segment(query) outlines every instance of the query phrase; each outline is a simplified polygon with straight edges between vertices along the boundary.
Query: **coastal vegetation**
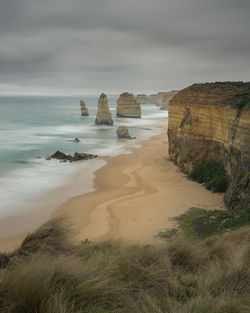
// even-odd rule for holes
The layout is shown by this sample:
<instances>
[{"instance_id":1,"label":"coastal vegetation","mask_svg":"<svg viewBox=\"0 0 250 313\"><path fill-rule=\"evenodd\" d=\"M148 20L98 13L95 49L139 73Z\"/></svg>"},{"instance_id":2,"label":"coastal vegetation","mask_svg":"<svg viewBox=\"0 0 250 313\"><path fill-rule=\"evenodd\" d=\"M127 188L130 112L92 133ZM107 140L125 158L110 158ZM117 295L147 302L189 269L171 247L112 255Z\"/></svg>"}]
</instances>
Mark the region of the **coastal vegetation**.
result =
<instances>
[{"instance_id":1,"label":"coastal vegetation","mask_svg":"<svg viewBox=\"0 0 250 313\"><path fill-rule=\"evenodd\" d=\"M221 234L231 230L238 229L243 226L250 226L250 209L232 210L207 210L199 208L193 207L188 209L185 213L171 219L177 224L176 228L166 230L159 233L160 237L165 238L171 238L174 234L181 233L187 236L194 236L198 238L203 239L215 235Z\"/></svg>"},{"instance_id":2,"label":"coastal vegetation","mask_svg":"<svg viewBox=\"0 0 250 313\"><path fill-rule=\"evenodd\" d=\"M125 246L116 242L91 243L87 240L76 246L71 239L71 231L66 221L61 219L48 222L24 240L20 248L9 254L1 254L0 259L1 268L0 273L0 312L9 313L43 313L47 312L60 313L99 313L112 312L159 313L163 312L178 313L198 313L202 312L217 313L247 313L249 308L250 276L249 265L250 227L243 227L237 230L225 233L221 236L215 235L205 239L199 239L194 236L185 237L180 233L173 236L161 246Z\"/></svg>"},{"instance_id":3,"label":"coastal vegetation","mask_svg":"<svg viewBox=\"0 0 250 313\"><path fill-rule=\"evenodd\" d=\"M190 178L198 182L199 183L204 183L206 187L208 190L212 190L214 192L225 192L227 188L228 182L228 180L226 172L223 165L221 163L214 161L208 161L199 164L195 166L189 177Z\"/></svg>"}]
</instances>

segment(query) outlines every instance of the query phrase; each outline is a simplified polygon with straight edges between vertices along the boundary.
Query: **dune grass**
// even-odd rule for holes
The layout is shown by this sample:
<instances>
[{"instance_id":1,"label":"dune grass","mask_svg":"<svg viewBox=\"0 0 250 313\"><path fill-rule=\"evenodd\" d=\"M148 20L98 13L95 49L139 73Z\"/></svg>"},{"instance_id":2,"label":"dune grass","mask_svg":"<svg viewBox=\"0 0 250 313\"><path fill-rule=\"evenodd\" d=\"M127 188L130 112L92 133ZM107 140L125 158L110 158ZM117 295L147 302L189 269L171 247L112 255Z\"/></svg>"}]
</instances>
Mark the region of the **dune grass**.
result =
<instances>
[{"instance_id":1,"label":"dune grass","mask_svg":"<svg viewBox=\"0 0 250 313\"><path fill-rule=\"evenodd\" d=\"M246 225L250 225L250 209L232 210L207 210L195 207L191 207L184 213L178 216L171 219L173 221L177 223L177 228L168 229L159 233L160 237L165 238L169 238L181 231L185 236L194 236L200 238L205 238L216 234L220 234L224 232L239 228Z\"/></svg>"},{"instance_id":2,"label":"dune grass","mask_svg":"<svg viewBox=\"0 0 250 313\"><path fill-rule=\"evenodd\" d=\"M5 261L1 263L0 276L0 312L11 313L109 313L117 312L150 313L245 313L249 312L250 276L250 227L243 227L235 231L224 234L220 237L214 236L201 240L190 237L185 238L180 235L175 235L168 241L157 247L149 246L125 246L116 242L92 243L87 241L75 246L67 235L70 231L64 220L53 220L47 223L36 232L26 238L20 248L9 254L1 255Z\"/></svg>"}]
</instances>

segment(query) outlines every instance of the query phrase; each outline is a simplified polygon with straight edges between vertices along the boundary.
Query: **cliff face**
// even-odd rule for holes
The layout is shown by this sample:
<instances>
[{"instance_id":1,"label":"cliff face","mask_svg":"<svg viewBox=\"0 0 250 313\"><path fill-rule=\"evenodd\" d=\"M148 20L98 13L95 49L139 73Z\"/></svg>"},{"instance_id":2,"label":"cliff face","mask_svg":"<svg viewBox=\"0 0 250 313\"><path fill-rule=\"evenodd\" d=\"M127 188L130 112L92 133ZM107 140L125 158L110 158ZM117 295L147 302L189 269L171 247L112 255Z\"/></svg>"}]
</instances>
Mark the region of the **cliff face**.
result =
<instances>
[{"instance_id":1,"label":"cliff face","mask_svg":"<svg viewBox=\"0 0 250 313\"><path fill-rule=\"evenodd\" d=\"M131 93L126 92L121 94L117 101L117 107L116 112L118 117L127 117L140 118L141 116L141 108L139 102L137 102L137 101L132 93Z\"/></svg>"},{"instance_id":2,"label":"cliff face","mask_svg":"<svg viewBox=\"0 0 250 313\"><path fill-rule=\"evenodd\" d=\"M136 96L136 100L141 104L145 104L149 103L149 100L147 95L145 94L140 94Z\"/></svg>"},{"instance_id":3,"label":"cliff face","mask_svg":"<svg viewBox=\"0 0 250 313\"><path fill-rule=\"evenodd\" d=\"M98 111L96 117L95 123L98 125L113 125L113 122L111 113L109 109L107 96L106 95L102 93L100 97L99 96L98 107Z\"/></svg>"},{"instance_id":4,"label":"cliff face","mask_svg":"<svg viewBox=\"0 0 250 313\"><path fill-rule=\"evenodd\" d=\"M185 172L190 173L195 165L202 162L210 160L214 160L222 162L229 176L230 181L228 189L225 196L225 201L228 207L233 208L250 208L250 96L250 83L227 83L200 84L196 84L181 91L170 101L168 130L170 158Z\"/></svg>"},{"instance_id":5,"label":"cliff face","mask_svg":"<svg viewBox=\"0 0 250 313\"><path fill-rule=\"evenodd\" d=\"M148 96L143 94L144 95L138 95L136 98L138 102L142 104L151 103L158 105L163 110L168 110L169 105L169 101L179 92L175 90L172 91L164 92L160 92L156 94L153 94Z\"/></svg>"},{"instance_id":6,"label":"cliff face","mask_svg":"<svg viewBox=\"0 0 250 313\"><path fill-rule=\"evenodd\" d=\"M89 113L85 103L83 100L80 100L81 112L81 116L89 116Z\"/></svg>"}]
</instances>

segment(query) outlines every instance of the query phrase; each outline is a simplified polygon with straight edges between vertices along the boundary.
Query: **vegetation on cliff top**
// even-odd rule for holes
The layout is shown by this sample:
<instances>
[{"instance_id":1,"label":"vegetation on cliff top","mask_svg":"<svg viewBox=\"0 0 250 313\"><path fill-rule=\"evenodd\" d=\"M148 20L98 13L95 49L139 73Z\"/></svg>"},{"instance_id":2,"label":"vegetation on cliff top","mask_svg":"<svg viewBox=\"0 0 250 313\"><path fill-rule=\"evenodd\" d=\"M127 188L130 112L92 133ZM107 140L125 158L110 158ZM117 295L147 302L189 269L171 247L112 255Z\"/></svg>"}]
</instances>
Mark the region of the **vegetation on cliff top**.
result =
<instances>
[{"instance_id":1,"label":"vegetation on cliff top","mask_svg":"<svg viewBox=\"0 0 250 313\"><path fill-rule=\"evenodd\" d=\"M215 161L208 161L197 165L193 170L189 176L189 178L193 179L199 183L204 183L206 187L208 190L212 190L214 192L225 192L227 188L228 183L227 180L228 180L226 172L223 165L222 164Z\"/></svg>"},{"instance_id":2,"label":"vegetation on cliff top","mask_svg":"<svg viewBox=\"0 0 250 313\"><path fill-rule=\"evenodd\" d=\"M77 246L73 244L67 236L67 227L59 221L50 221L24 241L22 248L9 255L1 255L1 260L8 259L7 263L1 263L0 278L0 312L12 313L106 313L118 312L151 313L198 313L202 312L217 313L249 313L250 274L249 267L250 228L246 227L219 237L213 237L203 240L175 236L160 247L123 246L117 243L110 242L95 244L87 241Z\"/></svg>"},{"instance_id":3,"label":"vegetation on cliff top","mask_svg":"<svg viewBox=\"0 0 250 313\"><path fill-rule=\"evenodd\" d=\"M193 86L188 87L188 89L196 91L210 92L212 91L214 92L225 93L225 95L228 95L223 102L224 105L230 105L241 110L242 109L246 106L250 106L250 82L244 82L240 81L236 82L230 81L227 81L223 82L206 83L196 84L191 85Z\"/></svg>"}]
</instances>

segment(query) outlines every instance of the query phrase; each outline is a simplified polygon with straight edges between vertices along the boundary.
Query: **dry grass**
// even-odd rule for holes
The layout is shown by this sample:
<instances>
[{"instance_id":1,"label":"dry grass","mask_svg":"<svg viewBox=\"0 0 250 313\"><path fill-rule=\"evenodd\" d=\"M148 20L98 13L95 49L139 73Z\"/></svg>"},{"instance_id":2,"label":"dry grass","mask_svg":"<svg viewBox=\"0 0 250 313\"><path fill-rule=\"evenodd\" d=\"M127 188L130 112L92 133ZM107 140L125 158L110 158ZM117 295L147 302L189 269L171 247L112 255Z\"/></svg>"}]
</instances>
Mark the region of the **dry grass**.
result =
<instances>
[{"instance_id":1,"label":"dry grass","mask_svg":"<svg viewBox=\"0 0 250 313\"><path fill-rule=\"evenodd\" d=\"M2 267L0 271L0 312L11 313L124 313L132 312L137 313L245 313L249 312L250 305L248 297L250 293L250 227L245 227L218 237L214 236L203 240L175 236L160 247L154 247L124 246L118 243L112 242L97 244L87 242L75 247L67 236L69 230L64 220L53 220L42 227L35 233L27 237L20 248L11 254L2 255Z\"/></svg>"}]
</instances>

